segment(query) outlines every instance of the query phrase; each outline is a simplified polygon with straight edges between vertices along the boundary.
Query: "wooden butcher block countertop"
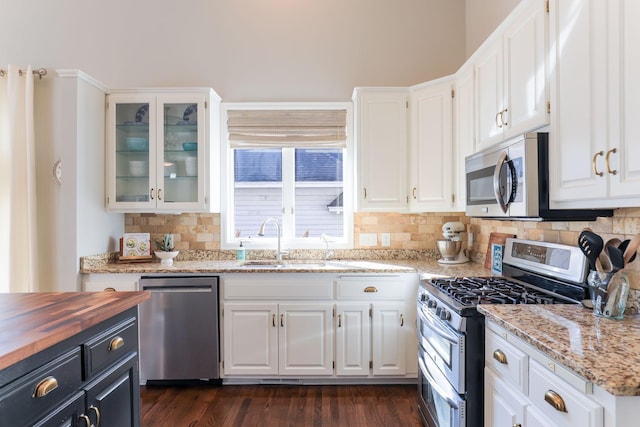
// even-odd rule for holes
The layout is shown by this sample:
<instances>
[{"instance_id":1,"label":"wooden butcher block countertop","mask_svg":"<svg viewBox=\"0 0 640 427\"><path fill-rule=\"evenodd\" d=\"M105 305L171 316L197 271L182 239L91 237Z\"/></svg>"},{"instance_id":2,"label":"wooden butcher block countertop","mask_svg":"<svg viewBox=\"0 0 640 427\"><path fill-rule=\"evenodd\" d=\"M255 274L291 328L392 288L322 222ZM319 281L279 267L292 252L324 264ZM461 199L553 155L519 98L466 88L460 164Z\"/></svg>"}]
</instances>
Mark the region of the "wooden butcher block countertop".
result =
<instances>
[{"instance_id":1,"label":"wooden butcher block countertop","mask_svg":"<svg viewBox=\"0 0 640 427\"><path fill-rule=\"evenodd\" d=\"M146 292L98 292L94 293L62 292L60 293L28 293L0 294L0 370L12 365L66 339L143 302L151 296Z\"/></svg>"}]
</instances>

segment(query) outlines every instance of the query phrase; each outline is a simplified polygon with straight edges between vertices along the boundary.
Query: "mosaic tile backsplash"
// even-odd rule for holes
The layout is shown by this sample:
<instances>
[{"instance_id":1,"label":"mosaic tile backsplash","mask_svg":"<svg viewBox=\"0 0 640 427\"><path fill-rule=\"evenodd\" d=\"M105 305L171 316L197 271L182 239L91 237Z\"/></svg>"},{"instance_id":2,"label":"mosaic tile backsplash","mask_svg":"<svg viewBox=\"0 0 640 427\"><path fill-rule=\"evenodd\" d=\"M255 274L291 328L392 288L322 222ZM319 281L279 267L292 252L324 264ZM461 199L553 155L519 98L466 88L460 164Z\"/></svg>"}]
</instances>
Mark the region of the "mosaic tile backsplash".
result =
<instances>
[{"instance_id":1,"label":"mosaic tile backsplash","mask_svg":"<svg viewBox=\"0 0 640 427\"><path fill-rule=\"evenodd\" d=\"M518 238L576 245L579 232L585 227L590 227L606 240L616 237L623 240L640 233L640 208L616 209L612 218L601 218L592 222L545 222L488 220L466 217L463 212L406 214L396 213L354 213L354 234L355 250L379 251L383 254L392 251L403 253L415 251L437 255L435 241L442 238L441 229L443 223L450 221L461 221L473 235L473 246L468 253L476 262L483 262L486 253L490 232L497 232L515 234ZM220 250L220 215L216 213L204 214L187 213L178 215L144 214L125 214L125 232L149 232L154 240L159 239L163 233L173 233L175 237L175 245L177 250ZM391 239L391 247L383 247L379 237L376 246L361 247L357 245L361 233L390 233ZM632 288L640 290L640 259L627 266ZM640 310L640 294L635 300L635 310ZM467 236L462 236L465 247L468 241Z\"/></svg>"}]
</instances>

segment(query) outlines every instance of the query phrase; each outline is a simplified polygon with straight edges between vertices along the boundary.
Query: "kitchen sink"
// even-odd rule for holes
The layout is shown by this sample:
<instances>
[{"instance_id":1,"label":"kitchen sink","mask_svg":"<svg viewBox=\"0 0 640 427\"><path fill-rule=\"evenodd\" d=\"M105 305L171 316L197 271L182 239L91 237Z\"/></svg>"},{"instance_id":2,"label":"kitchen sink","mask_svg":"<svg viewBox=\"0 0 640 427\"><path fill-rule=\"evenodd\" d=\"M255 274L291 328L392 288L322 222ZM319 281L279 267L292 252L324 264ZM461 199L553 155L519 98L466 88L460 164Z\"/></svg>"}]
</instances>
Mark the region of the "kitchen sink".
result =
<instances>
[{"instance_id":1,"label":"kitchen sink","mask_svg":"<svg viewBox=\"0 0 640 427\"><path fill-rule=\"evenodd\" d=\"M357 267L349 262L335 261L307 260L289 260L279 263L273 260L251 260L243 262L240 266L241 268L252 269L263 269L267 270L274 269L298 269L302 270L325 269L345 269L364 268L362 267Z\"/></svg>"}]
</instances>

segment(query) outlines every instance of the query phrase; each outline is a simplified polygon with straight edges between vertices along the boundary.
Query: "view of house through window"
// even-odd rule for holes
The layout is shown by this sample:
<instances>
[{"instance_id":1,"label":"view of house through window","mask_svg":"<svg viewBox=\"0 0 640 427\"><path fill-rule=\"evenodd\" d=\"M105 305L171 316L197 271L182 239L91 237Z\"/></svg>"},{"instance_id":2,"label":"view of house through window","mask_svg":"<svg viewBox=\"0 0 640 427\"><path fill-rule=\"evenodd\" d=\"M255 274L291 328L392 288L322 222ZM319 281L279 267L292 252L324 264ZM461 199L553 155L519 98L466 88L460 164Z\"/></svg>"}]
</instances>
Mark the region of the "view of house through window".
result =
<instances>
[{"instance_id":1,"label":"view of house through window","mask_svg":"<svg viewBox=\"0 0 640 427\"><path fill-rule=\"evenodd\" d=\"M255 236L262 222L267 218L274 217L282 224L283 237L305 238L312 237L319 238L323 233L341 239L344 235L343 190L343 148L281 148L243 149L233 149L234 161L234 216L235 236L241 238ZM265 237L276 237L276 229L273 225L265 228Z\"/></svg>"},{"instance_id":2,"label":"view of house through window","mask_svg":"<svg viewBox=\"0 0 640 427\"><path fill-rule=\"evenodd\" d=\"M353 170L352 135L353 113L351 103L337 103L236 103L223 104L224 119L223 124L227 140L223 142L223 156L227 171L224 177L223 190L226 194L221 220L223 228L221 246L225 248L237 247L240 241L246 242L247 248L269 249L274 247L280 224L282 250L299 248L324 249L329 241L335 249L352 247L353 231L353 207L352 196ZM257 235L264 221L274 217L278 223L269 222L264 229L264 236Z\"/></svg>"}]
</instances>

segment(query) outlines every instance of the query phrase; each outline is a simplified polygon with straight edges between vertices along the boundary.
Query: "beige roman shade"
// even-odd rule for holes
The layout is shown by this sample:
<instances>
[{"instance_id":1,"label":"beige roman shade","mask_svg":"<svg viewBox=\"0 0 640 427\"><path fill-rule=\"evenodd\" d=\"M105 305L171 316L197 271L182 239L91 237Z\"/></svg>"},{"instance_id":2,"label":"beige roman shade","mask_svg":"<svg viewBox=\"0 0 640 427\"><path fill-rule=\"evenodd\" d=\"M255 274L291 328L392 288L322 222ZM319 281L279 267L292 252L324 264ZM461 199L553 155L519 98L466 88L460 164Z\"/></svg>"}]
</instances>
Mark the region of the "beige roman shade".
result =
<instances>
[{"instance_id":1,"label":"beige roman shade","mask_svg":"<svg viewBox=\"0 0 640 427\"><path fill-rule=\"evenodd\" d=\"M227 123L230 148L284 148L288 147L307 148L346 148L346 110L229 110Z\"/></svg>"}]
</instances>

